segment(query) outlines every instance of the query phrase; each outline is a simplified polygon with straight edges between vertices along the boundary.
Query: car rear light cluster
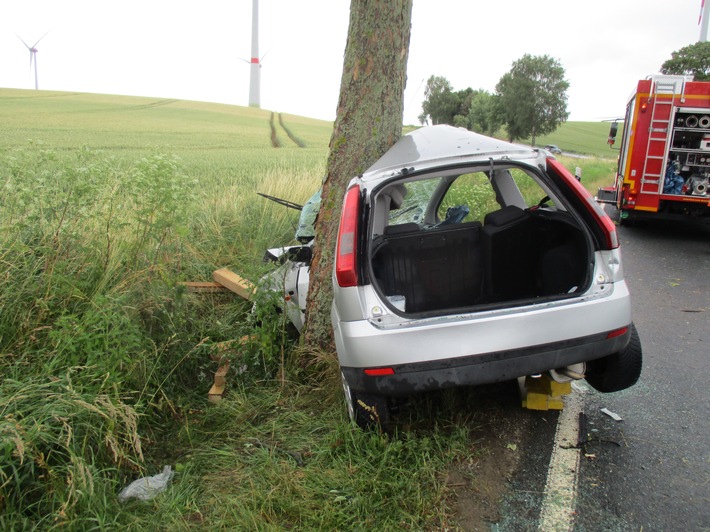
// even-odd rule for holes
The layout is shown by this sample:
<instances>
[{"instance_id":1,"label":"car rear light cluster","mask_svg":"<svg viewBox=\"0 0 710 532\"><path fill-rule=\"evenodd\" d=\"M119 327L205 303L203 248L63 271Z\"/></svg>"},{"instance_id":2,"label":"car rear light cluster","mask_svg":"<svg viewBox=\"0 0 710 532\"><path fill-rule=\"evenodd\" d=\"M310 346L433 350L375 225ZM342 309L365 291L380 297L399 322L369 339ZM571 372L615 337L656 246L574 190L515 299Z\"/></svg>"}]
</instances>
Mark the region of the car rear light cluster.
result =
<instances>
[{"instance_id":1,"label":"car rear light cluster","mask_svg":"<svg viewBox=\"0 0 710 532\"><path fill-rule=\"evenodd\" d=\"M383 376L394 375L395 373L394 369L390 367L384 367L380 368L368 368L364 369L364 373L369 376Z\"/></svg>"},{"instance_id":2,"label":"car rear light cluster","mask_svg":"<svg viewBox=\"0 0 710 532\"><path fill-rule=\"evenodd\" d=\"M335 263L336 279L340 287L348 287L357 286L358 282L357 263L358 223L360 207L360 191L359 186L355 185L347 190L344 201L337 240Z\"/></svg>"},{"instance_id":3,"label":"car rear light cluster","mask_svg":"<svg viewBox=\"0 0 710 532\"><path fill-rule=\"evenodd\" d=\"M547 164L553 167L556 173L562 177L602 230L605 238L606 249L614 249L619 247L615 224L597 203L588 191L570 173L563 165L556 160L552 159L548 159Z\"/></svg>"},{"instance_id":4,"label":"car rear light cluster","mask_svg":"<svg viewBox=\"0 0 710 532\"><path fill-rule=\"evenodd\" d=\"M608 333L607 335L607 339L610 339L615 338L621 336L625 334L629 331L629 327L622 327L624 328L617 329Z\"/></svg>"}]
</instances>

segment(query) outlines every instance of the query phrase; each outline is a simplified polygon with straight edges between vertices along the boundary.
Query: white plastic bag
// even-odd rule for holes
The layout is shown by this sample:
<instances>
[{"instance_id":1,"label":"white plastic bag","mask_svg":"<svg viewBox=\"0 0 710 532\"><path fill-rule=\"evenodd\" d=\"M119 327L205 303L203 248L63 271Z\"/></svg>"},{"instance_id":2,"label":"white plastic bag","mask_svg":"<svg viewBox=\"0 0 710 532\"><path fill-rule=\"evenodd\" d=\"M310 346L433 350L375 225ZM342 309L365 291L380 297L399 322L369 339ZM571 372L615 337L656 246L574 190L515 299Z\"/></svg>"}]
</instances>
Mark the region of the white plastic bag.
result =
<instances>
[{"instance_id":1,"label":"white plastic bag","mask_svg":"<svg viewBox=\"0 0 710 532\"><path fill-rule=\"evenodd\" d=\"M123 503L132 498L136 498L140 500L149 500L167 488L168 483L172 478L174 474L170 466L165 466L162 473L149 477L143 477L134 481L122 490L118 496L119 501Z\"/></svg>"}]
</instances>

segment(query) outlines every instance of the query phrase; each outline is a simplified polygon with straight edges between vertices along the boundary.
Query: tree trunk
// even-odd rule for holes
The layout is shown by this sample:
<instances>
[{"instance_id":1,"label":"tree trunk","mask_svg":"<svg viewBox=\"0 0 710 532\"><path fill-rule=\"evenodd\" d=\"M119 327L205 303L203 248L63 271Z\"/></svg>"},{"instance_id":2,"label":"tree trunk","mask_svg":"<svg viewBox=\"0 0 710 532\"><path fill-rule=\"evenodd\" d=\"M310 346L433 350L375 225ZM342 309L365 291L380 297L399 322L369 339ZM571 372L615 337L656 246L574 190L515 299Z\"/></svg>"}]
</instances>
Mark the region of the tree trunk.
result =
<instances>
[{"instance_id":1,"label":"tree trunk","mask_svg":"<svg viewBox=\"0 0 710 532\"><path fill-rule=\"evenodd\" d=\"M320 208L315 227L315 247L311 266L306 327L303 338L306 348L334 352L330 313L332 298L332 274L335 246L343 197L350 179L362 173L386 152L401 136L403 117L403 95L406 82L406 69L410 36L412 0L351 0L350 19L337 114L330 143L330 149Z\"/></svg>"}]
</instances>

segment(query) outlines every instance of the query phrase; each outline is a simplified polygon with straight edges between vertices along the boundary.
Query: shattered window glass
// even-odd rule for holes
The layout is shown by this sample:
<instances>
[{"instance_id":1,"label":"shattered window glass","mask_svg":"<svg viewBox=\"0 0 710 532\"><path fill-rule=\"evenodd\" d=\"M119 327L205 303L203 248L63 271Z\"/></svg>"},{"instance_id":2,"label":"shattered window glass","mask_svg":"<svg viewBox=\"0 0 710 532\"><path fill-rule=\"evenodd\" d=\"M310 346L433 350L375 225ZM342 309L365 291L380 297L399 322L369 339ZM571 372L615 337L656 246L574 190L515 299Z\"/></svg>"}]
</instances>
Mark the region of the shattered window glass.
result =
<instances>
[{"instance_id":1,"label":"shattered window glass","mask_svg":"<svg viewBox=\"0 0 710 532\"><path fill-rule=\"evenodd\" d=\"M396 225L415 222L414 223L422 224L423 218L434 191L439 183L439 179L429 179L406 183L406 194L401 206L397 209L390 211L389 216L389 225Z\"/></svg>"},{"instance_id":2,"label":"shattered window glass","mask_svg":"<svg viewBox=\"0 0 710 532\"><path fill-rule=\"evenodd\" d=\"M298 241L305 243L313 239L315 235L315 220L318 213L321 201L321 189L319 189L305 204L302 208L295 236Z\"/></svg>"}]
</instances>

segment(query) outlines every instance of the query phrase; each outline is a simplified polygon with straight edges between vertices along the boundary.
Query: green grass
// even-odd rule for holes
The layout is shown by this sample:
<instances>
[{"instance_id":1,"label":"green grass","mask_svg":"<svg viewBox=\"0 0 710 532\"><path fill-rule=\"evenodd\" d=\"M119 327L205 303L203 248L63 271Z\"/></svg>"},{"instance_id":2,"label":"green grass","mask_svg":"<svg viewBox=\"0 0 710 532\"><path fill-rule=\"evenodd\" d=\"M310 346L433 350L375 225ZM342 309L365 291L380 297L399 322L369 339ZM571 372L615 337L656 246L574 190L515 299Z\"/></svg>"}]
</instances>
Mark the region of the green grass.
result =
<instances>
[{"instance_id":1,"label":"green grass","mask_svg":"<svg viewBox=\"0 0 710 532\"><path fill-rule=\"evenodd\" d=\"M565 122L553 133L536 139L536 146L544 146L548 144L555 144L567 153L576 154L582 158L562 155L555 156L573 173L576 167L580 167L582 171L582 183L592 195L596 195L597 188L613 185L619 151L610 148L606 142L610 124L606 122Z\"/></svg>"},{"instance_id":2,"label":"green grass","mask_svg":"<svg viewBox=\"0 0 710 532\"><path fill-rule=\"evenodd\" d=\"M607 159L617 159L618 151L613 150L607 145L607 140L610 124L606 122L564 122L554 133L536 138L536 145L541 146L552 144L559 146L563 151L586 155Z\"/></svg>"},{"instance_id":3,"label":"green grass","mask_svg":"<svg viewBox=\"0 0 710 532\"><path fill-rule=\"evenodd\" d=\"M445 476L448 465L483 451L468 435L475 423L474 404L455 405L453 396L443 395L448 408L437 409L422 398L395 438L355 430L346 419L334 357L326 353L309 369L296 366L289 355L293 345L282 318L269 311L275 302L259 297L256 308L230 294L189 294L178 282L210 279L215 268L228 267L256 281L264 272L263 249L292 239L298 214L257 196L257 191L303 203L323 180L332 124L285 114L280 119L298 144L277 124L281 149L271 147L268 111L207 103L101 95L0 89L0 371L0 528L10 530L61 527L79 530L125 527L129 529L244 528L266 530L295 529L440 529L452 527ZM168 463L178 470L168 491L150 502L117 503L118 490L140 475L158 473ZM229 393L218 406L206 399L222 343L249 334L251 339L228 355L244 373L231 372ZM609 160L560 158L570 167L583 166L585 181L610 180Z\"/></svg>"},{"instance_id":4,"label":"green grass","mask_svg":"<svg viewBox=\"0 0 710 532\"><path fill-rule=\"evenodd\" d=\"M305 143L305 148L299 148L281 131L284 147L276 151L271 148L268 125L270 113L264 110L207 103L132 97L2 89L0 93L0 117L4 123L0 135L0 149L25 147L28 141L47 143L59 151L73 151L82 146L88 146L124 160L131 161L158 150L178 154L189 173L200 175L218 183L231 182L257 177L254 171L268 165L279 166L296 164L300 168L323 171L330 131L326 122L286 115L284 119Z\"/></svg>"}]
</instances>

